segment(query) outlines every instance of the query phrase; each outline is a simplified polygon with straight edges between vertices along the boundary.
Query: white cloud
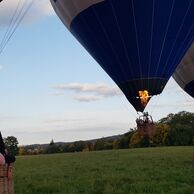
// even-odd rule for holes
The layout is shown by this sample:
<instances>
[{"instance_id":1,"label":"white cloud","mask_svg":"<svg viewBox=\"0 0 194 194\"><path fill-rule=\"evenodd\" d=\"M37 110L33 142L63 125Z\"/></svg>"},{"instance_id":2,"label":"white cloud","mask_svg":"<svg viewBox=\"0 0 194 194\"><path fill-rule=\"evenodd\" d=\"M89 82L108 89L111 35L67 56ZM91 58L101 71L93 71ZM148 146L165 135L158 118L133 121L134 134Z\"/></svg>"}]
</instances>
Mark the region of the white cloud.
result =
<instances>
[{"instance_id":1,"label":"white cloud","mask_svg":"<svg viewBox=\"0 0 194 194\"><path fill-rule=\"evenodd\" d=\"M84 119L78 118L48 118L50 119L46 119L44 122L44 123L49 124L65 123L69 123L70 121L70 123L79 122L85 122L92 121L95 119L91 118Z\"/></svg>"},{"instance_id":2,"label":"white cloud","mask_svg":"<svg viewBox=\"0 0 194 194\"><path fill-rule=\"evenodd\" d=\"M12 116L0 115L0 120L1 124L3 122L9 122L17 119L20 117L14 116Z\"/></svg>"},{"instance_id":3,"label":"white cloud","mask_svg":"<svg viewBox=\"0 0 194 194\"><path fill-rule=\"evenodd\" d=\"M48 94L51 96L64 96L64 93L60 92L53 92Z\"/></svg>"},{"instance_id":4,"label":"white cloud","mask_svg":"<svg viewBox=\"0 0 194 194\"><path fill-rule=\"evenodd\" d=\"M81 95L83 96L79 95L81 96L75 96L74 99L79 101L84 102L97 101L102 99L104 97L100 96L86 95Z\"/></svg>"},{"instance_id":5,"label":"white cloud","mask_svg":"<svg viewBox=\"0 0 194 194\"><path fill-rule=\"evenodd\" d=\"M100 83L101 84L97 84L79 83L72 83L68 84L60 84L52 86L52 88L62 90L72 90L76 92L82 92L86 93L86 92L99 94L104 96L108 96L119 95L121 94L121 92L118 87L114 86L110 86L106 84Z\"/></svg>"},{"instance_id":6,"label":"white cloud","mask_svg":"<svg viewBox=\"0 0 194 194\"><path fill-rule=\"evenodd\" d=\"M4 66L0 65L0 71L4 68L2 67Z\"/></svg>"},{"instance_id":7,"label":"white cloud","mask_svg":"<svg viewBox=\"0 0 194 194\"><path fill-rule=\"evenodd\" d=\"M54 12L51 5L49 0L3 0L0 4L0 25L3 26L8 26L13 16L17 9L17 11L17 12L14 18L15 20L21 11L21 15L26 10L31 2L33 2L33 4L32 6L24 18L22 22L26 24L31 23L39 19L44 16L54 15ZM22 6L24 6L24 8L22 11ZM17 6L18 7L18 11L17 8Z\"/></svg>"},{"instance_id":8,"label":"white cloud","mask_svg":"<svg viewBox=\"0 0 194 194\"><path fill-rule=\"evenodd\" d=\"M85 84L79 83L72 83L68 84L60 84L52 86L51 87L58 90L70 90L80 94L73 97L77 100L80 101L86 101L84 102L95 101L100 100L104 98L111 97L122 94L119 88L115 86L110 86L102 83L100 84L93 84L83 83Z\"/></svg>"},{"instance_id":9,"label":"white cloud","mask_svg":"<svg viewBox=\"0 0 194 194\"><path fill-rule=\"evenodd\" d=\"M183 101L177 101L173 103L164 103L158 104L152 105L154 104L149 105L152 107L163 108L168 108L172 107L183 108L194 106L194 101L192 100L187 100Z\"/></svg>"},{"instance_id":10,"label":"white cloud","mask_svg":"<svg viewBox=\"0 0 194 194\"><path fill-rule=\"evenodd\" d=\"M38 9L40 14L41 13L45 15L53 15L55 13L53 9L49 0L37 0L37 2L34 7L37 11Z\"/></svg>"}]
</instances>

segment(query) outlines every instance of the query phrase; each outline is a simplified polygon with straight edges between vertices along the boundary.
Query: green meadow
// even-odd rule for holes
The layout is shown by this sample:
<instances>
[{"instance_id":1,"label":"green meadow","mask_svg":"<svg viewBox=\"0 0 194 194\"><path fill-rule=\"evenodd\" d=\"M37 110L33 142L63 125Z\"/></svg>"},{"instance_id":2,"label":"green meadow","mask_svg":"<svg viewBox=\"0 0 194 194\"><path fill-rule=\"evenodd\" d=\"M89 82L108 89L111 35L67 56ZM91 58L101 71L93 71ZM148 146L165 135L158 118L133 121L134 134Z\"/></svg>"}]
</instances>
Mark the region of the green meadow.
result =
<instances>
[{"instance_id":1,"label":"green meadow","mask_svg":"<svg viewBox=\"0 0 194 194\"><path fill-rule=\"evenodd\" d=\"M194 164L192 160L192 154L194 151L194 147L163 147L159 148L146 148L119 150L87 152L46 155L26 156L17 157L17 160L15 164L15 194L194 194Z\"/></svg>"}]
</instances>

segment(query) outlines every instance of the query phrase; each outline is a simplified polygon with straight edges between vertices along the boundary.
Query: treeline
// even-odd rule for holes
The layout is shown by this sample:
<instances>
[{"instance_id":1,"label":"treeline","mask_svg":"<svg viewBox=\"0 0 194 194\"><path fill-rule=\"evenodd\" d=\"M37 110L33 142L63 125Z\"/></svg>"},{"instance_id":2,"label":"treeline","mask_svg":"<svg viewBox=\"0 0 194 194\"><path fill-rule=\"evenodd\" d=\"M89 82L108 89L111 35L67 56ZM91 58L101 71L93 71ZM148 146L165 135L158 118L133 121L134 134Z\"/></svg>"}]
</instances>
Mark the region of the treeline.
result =
<instances>
[{"instance_id":1,"label":"treeline","mask_svg":"<svg viewBox=\"0 0 194 194\"><path fill-rule=\"evenodd\" d=\"M42 147L41 145L34 147L20 147L19 152L20 155L35 154L63 153L68 152L75 152L92 151L103 150L120 149L133 148L144 147L167 146L189 146L194 145L194 113L191 113L183 111L176 114L170 114L166 117L158 121L156 124L155 134L151 137L145 135L143 136L138 133L137 129L131 129L129 132L119 136L116 138L104 138L98 139L94 141L77 141L72 143L68 143L64 144L56 143L52 140L49 145Z\"/></svg>"}]
</instances>

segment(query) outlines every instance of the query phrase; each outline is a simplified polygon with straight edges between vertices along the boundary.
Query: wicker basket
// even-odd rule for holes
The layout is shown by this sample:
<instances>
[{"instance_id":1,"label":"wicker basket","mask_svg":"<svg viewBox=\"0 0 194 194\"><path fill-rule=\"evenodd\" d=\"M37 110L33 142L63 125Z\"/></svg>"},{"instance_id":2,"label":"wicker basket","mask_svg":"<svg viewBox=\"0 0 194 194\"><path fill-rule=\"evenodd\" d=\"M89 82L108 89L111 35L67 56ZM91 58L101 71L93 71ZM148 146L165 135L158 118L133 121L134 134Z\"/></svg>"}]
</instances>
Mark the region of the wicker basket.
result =
<instances>
[{"instance_id":1,"label":"wicker basket","mask_svg":"<svg viewBox=\"0 0 194 194\"><path fill-rule=\"evenodd\" d=\"M14 168L12 164L8 165L0 165L0 194L14 194L14 187L13 174Z\"/></svg>"}]
</instances>

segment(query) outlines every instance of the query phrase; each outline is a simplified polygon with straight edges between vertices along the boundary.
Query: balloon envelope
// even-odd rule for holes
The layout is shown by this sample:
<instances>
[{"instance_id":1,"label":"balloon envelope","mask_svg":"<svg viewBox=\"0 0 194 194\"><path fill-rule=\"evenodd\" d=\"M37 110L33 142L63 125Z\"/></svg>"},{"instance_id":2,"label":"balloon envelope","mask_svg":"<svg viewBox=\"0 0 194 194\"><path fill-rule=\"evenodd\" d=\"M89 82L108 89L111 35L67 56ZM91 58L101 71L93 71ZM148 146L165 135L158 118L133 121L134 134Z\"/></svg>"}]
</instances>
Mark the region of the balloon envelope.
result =
<instances>
[{"instance_id":1,"label":"balloon envelope","mask_svg":"<svg viewBox=\"0 0 194 194\"><path fill-rule=\"evenodd\" d=\"M143 104L139 95L142 91L148 91L149 98L154 95L160 94L187 50L193 41L194 27L194 1L188 0L51 0L52 5L58 15L63 22L72 33L95 59L120 88L127 98L137 111L143 111L145 107L145 103Z\"/></svg>"},{"instance_id":2,"label":"balloon envelope","mask_svg":"<svg viewBox=\"0 0 194 194\"><path fill-rule=\"evenodd\" d=\"M181 62L176 69L173 75L173 77L175 80L179 85L182 88L190 95L194 98L194 42L187 52Z\"/></svg>"}]
</instances>

